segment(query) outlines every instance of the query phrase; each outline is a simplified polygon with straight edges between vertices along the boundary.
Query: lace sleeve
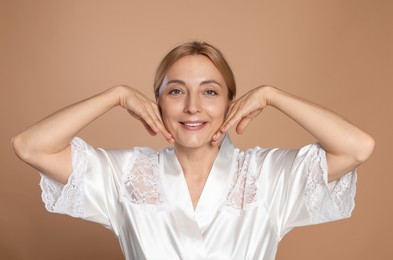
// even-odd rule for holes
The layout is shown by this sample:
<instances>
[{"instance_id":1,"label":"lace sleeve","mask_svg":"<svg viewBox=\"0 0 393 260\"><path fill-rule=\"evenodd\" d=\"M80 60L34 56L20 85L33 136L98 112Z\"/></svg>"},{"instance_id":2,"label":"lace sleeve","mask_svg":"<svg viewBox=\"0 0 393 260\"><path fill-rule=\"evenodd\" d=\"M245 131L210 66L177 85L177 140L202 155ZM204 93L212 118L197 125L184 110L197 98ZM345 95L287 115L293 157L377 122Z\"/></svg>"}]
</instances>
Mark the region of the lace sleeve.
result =
<instances>
[{"instance_id":1,"label":"lace sleeve","mask_svg":"<svg viewBox=\"0 0 393 260\"><path fill-rule=\"evenodd\" d=\"M326 153L320 145L316 144L310 148L307 170L308 172L305 190L305 199L306 205L311 217L311 223L314 224L322 223L350 217L355 205L354 199L356 191L356 180L357 176L355 170L342 177L338 180L328 183L326 156Z\"/></svg>"},{"instance_id":2,"label":"lace sleeve","mask_svg":"<svg viewBox=\"0 0 393 260\"><path fill-rule=\"evenodd\" d=\"M46 176L45 174L41 173L41 177L40 186L42 190L42 199L48 212L66 214L71 216L80 218L84 216L83 203L84 198L83 187L83 175L86 171L86 164L87 166L86 155L87 145L82 139L75 137L71 142L72 159L73 171L68 180L67 184L64 185Z\"/></svg>"}]
</instances>

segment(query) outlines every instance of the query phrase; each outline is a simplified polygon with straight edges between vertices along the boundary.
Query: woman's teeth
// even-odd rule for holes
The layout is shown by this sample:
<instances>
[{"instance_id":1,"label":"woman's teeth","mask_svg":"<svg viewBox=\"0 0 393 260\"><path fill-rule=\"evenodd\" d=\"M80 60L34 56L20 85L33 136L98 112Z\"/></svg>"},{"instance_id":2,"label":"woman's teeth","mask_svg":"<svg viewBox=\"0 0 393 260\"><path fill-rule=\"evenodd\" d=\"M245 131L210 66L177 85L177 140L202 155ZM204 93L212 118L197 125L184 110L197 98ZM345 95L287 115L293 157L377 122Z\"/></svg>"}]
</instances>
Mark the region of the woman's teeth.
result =
<instances>
[{"instance_id":1,"label":"woman's teeth","mask_svg":"<svg viewBox=\"0 0 393 260\"><path fill-rule=\"evenodd\" d=\"M184 125L191 127L196 127L201 125L204 123L199 122L201 123L184 123Z\"/></svg>"}]
</instances>

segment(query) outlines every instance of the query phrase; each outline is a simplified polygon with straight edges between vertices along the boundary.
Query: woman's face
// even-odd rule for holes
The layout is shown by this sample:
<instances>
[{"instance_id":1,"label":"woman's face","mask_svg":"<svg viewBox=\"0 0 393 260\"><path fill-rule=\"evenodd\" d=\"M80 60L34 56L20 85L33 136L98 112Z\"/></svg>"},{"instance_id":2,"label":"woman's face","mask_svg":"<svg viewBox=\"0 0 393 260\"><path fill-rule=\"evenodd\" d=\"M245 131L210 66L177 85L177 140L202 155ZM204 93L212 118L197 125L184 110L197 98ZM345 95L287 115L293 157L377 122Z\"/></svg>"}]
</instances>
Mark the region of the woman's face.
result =
<instances>
[{"instance_id":1,"label":"woman's face","mask_svg":"<svg viewBox=\"0 0 393 260\"><path fill-rule=\"evenodd\" d=\"M228 89L222 76L212 62L206 57L202 55L190 55L182 58L172 65L168 71L160 89L160 93L158 102L161 109L163 122L168 130L175 139L175 145L181 146L187 148L198 148L211 144L212 137L223 123L229 102L228 97Z\"/></svg>"}]
</instances>

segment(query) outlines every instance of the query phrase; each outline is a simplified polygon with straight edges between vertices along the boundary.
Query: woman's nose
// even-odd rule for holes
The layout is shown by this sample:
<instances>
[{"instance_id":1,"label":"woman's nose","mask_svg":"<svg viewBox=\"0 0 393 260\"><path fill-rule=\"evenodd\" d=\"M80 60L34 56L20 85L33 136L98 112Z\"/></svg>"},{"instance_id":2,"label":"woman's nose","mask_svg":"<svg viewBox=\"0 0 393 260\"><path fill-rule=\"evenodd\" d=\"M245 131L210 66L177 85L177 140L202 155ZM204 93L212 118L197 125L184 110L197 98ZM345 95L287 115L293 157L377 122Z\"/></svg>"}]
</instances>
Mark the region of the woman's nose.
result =
<instances>
[{"instance_id":1,"label":"woman's nose","mask_svg":"<svg viewBox=\"0 0 393 260\"><path fill-rule=\"evenodd\" d=\"M191 94L189 95L188 95L185 101L184 111L185 113L189 113L193 114L201 111L201 104L199 96L195 94Z\"/></svg>"}]
</instances>

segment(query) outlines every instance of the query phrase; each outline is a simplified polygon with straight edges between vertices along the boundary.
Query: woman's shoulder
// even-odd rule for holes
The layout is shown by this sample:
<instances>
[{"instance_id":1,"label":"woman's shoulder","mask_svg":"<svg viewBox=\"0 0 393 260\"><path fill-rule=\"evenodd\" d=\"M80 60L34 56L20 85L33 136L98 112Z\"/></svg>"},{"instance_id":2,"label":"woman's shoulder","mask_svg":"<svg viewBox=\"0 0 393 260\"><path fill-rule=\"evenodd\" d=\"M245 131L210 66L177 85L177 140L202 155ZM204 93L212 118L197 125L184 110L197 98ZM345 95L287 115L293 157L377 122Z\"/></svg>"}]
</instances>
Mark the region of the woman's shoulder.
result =
<instances>
[{"instance_id":1,"label":"woman's shoulder","mask_svg":"<svg viewBox=\"0 0 393 260\"><path fill-rule=\"evenodd\" d=\"M270 165L274 165L277 167L285 165L290 166L296 160L301 160L311 156L314 153L318 152L320 147L316 144L309 144L302 147L296 148L267 147L256 146L243 151L238 149L236 160L242 163L247 162L255 167L269 164Z\"/></svg>"},{"instance_id":2,"label":"woman's shoulder","mask_svg":"<svg viewBox=\"0 0 393 260\"><path fill-rule=\"evenodd\" d=\"M87 158L96 159L100 160L119 164L120 163L124 163L135 160L137 158L150 158L152 159L157 158L160 151L154 148L146 146L139 146L122 148L112 147L104 147L94 146L86 141L82 138L78 137L74 137L71 143L73 150L85 154Z\"/></svg>"}]
</instances>

